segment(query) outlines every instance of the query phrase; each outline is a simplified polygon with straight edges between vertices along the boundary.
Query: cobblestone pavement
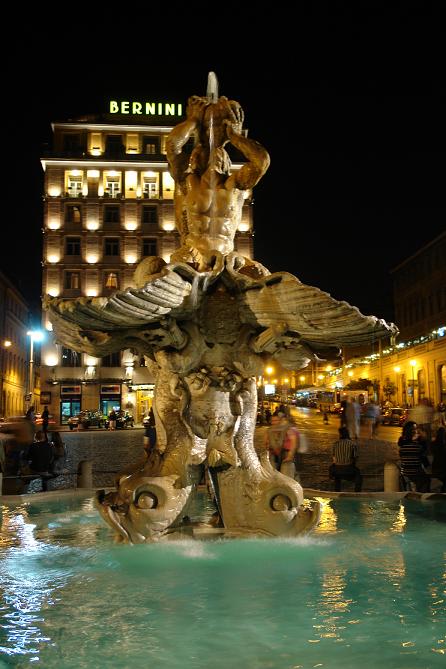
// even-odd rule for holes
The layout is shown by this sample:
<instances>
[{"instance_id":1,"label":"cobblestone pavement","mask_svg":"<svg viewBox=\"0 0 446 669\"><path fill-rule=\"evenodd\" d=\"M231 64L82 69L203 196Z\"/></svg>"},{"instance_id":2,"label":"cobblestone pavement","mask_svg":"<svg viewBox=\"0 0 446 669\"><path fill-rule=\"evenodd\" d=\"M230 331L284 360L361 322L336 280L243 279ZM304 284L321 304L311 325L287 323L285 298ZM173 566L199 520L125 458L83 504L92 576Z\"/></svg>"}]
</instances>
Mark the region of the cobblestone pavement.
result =
<instances>
[{"instance_id":1,"label":"cobblestone pavement","mask_svg":"<svg viewBox=\"0 0 446 669\"><path fill-rule=\"evenodd\" d=\"M338 437L339 417L335 415L329 416L329 424L325 425L320 414L310 409L292 408L291 415L300 432L301 454L299 458L298 469L301 485L305 488L313 488L321 490L333 490L333 483L328 476L328 468L331 463L331 451L333 443ZM397 461L398 455L397 440L401 432L400 428L385 426L380 426L376 439L368 439L363 428L358 443L359 456L357 464L363 475L363 492L373 492L382 491L384 482L384 462L389 461ZM265 438L265 427L259 427L256 431L256 443ZM344 481L342 490L353 491L354 483Z\"/></svg>"},{"instance_id":2,"label":"cobblestone pavement","mask_svg":"<svg viewBox=\"0 0 446 669\"><path fill-rule=\"evenodd\" d=\"M63 439L66 445L67 455L64 465L64 473L49 483L49 489L76 488L78 466L81 461L88 460L93 462L93 487L107 487L114 486L116 474L126 466L134 464L143 457L143 432L142 428L111 431L92 429L80 432L74 431L62 432ZM291 414L301 434L302 451L298 468L302 487L324 490L333 490L333 482L328 479L328 470L331 460L331 446L336 438L339 425L339 418L331 415L329 425L324 424L320 415L313 410L293 408ZM369 440L362 434L359 440L359 457L358 464L364 477L363 491L377 492L383 490L383 478L384 462L397 460L397 448L396 443L401 429L382 425L377 439ZM267 427L261 426L256 429L255 440L257 448L263 443ZM28 488L30 493L41 489L40 481L33 481ZM353 483L343 482L343 490L353 490Z\"/></svg>"}]
</instances>

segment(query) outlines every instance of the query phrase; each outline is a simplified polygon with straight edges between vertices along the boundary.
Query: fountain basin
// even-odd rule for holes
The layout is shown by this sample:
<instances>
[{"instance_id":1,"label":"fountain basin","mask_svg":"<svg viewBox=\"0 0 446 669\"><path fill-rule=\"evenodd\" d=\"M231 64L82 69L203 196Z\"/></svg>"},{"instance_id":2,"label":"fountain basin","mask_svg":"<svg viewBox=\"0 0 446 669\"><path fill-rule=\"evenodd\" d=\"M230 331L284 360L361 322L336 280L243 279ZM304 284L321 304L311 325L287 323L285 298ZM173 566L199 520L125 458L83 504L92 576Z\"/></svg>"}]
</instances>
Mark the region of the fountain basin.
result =
<instances>
[{"instance_id":1,"label":"fountain basin","mask_svg":"<svg viewBox=\"0 0 446 669\"><path fill-rule=\"evenodd\" d=\"M214 507L204 493L190 510L190 521L198 529L194 539L187 535L156 543L131 546L114 543L114 531L103 522L95 507L93 491L70 491L1 498L2 530L0 573L3 590L2 624L3 628L2 655L11 666L26 667L38 661L47 669L70 667L116 667L199 668L237 666L274 669L321 664L328 667L377 667L377 661L385 667L439 667L444 665L446 616L445 591L446 496L405 493L337 494L305 490L306 497L320 500L323 506L320 523L308 536L289 539L250 538L228 539L208 528Z\"/></svg>"}]
</instances>

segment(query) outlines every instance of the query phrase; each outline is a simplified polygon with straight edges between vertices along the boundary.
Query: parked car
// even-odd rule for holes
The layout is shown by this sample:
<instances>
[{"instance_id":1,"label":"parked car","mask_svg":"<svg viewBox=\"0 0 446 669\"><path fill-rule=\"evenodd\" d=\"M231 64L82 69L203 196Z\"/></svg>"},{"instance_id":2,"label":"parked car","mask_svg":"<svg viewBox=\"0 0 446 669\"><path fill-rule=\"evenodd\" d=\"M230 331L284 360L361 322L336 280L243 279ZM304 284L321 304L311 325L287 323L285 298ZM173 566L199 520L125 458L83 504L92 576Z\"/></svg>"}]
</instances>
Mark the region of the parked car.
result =
<instances>
[{"instance_id":1,"label":"parked car","mask_svg":"<svg viewBox=\"0 0 446 669\"><path fill-rule=\"evenodd\" d=\"M382 413L379 420L382 425L391 425L402 426L406 422L408 415L408 410L401 407L388 407Z\"/></svg>"}]
</instances>

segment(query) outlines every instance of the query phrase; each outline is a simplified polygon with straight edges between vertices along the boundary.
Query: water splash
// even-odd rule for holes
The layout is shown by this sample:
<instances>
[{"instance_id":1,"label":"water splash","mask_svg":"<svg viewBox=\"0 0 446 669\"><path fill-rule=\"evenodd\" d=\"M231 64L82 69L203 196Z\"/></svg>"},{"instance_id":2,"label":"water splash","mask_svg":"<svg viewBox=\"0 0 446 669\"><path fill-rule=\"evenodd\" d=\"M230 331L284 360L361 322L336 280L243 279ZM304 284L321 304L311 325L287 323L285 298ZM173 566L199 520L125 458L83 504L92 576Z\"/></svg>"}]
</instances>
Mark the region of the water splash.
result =
<instances>
[{"instance_id":1,"label":"water splash","mask_svg":"<svg viewBox=\"0 0 446 669\"><path fill-rule=\"evenodd\" d=\"M215 72L209 72L208 75L207 91L206 95L210 104L214 103L218 101L218 81Z\"/></svg>"},{"instance_id":2,"label":"water splash","mask_svg":"<svg viewBox=\"0 0 446 669\"><path fill-rule=\"evenodd\" d=\"M210 105L217 103L218 99L218 81L215 72L209 72L208 74L207 93L206 93L208 101ZM209 118L209 166L213 168L215 164L215 142L214 140L213 113L211 108ZM209 232L211 237L215 235L216 230L215 229L215 196L212 199L210 211L210 223ZM211 181L210 185L211 191L215 194L216 188L216 176L214 170L212 169L211 174Z\"/></svg>"}]
</instances>

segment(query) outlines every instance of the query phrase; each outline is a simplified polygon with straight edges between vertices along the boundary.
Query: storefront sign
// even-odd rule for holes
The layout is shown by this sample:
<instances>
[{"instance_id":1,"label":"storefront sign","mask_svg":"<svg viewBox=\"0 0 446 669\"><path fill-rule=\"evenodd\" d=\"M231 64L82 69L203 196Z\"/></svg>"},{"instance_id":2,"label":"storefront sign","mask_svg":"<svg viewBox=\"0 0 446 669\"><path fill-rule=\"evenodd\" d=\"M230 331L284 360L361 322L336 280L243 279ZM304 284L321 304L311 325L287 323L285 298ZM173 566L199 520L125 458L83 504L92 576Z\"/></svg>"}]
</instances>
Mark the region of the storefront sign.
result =
<instances>
[{"instance_id":1,"label":"storefront sign","mask_svg":"<svg viewBox=\"0 0 446 669\"><path fill-rule=\"evenodd\" d=\"M101 394L110 394L119 395L121 391L121 388L119 384L115 385L101 385L101 391L100 389Z\"/></svg>"},{"instance_id":2,"label":"storefront sign","mask_svg":"<svg viewBox=\"0 0 446 669\"><path fill-rule=\"evenodd\" d=\"M124 114L152 116L183 116L182 104L159 102L120 101L110 100L109 103L109 114Z\"/></svg>"},{"instance_id":3,"label":"storefront sign","mask_svg":"<svg viewBox=\"0 0 446 669\"><path fill-rule=\"evenodd\" d=\"M81 386L79 385L61 385L61 395L72 395L81 394Z\"/></svg>"},{"instance_id":4,"label":"storefront sign","mask_svg":"<svg viewBox=\"0 0 446 669\"><path fill-rule=\"evenodd\" d=\"M51 392L49 391L41 391L40 396L40 404L42 405L46 405L51 403Z\"/></svg>"}]
</instances>

